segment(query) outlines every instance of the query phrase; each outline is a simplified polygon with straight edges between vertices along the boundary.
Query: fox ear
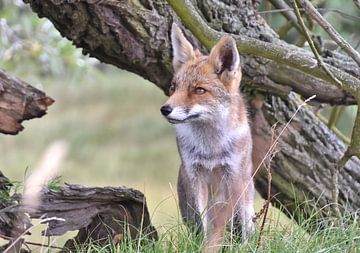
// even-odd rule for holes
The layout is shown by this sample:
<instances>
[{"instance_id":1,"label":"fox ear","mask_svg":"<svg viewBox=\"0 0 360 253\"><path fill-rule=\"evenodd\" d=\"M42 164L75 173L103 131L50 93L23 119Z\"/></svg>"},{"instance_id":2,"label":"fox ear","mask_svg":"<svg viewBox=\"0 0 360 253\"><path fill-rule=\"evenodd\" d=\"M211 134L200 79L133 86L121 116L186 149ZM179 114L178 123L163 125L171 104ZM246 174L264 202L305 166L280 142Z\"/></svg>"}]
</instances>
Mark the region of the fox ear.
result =
<instances>
[{"instance_id":1,"label":"fox ear","mask_svg":"<svg viewBox=\"0 0 360 253\"><path fill-rule=\"evenodd\" d=\"M195 58L195 53L193 48L191 44L185 37L180 28L174 22L172 25L171 35L171 39L173 51L173 61L172 61L175 72L179 69L180 69L183 64L192 59Z\"/></svg>"},{"instance_id":2,"label":"fox ear","mask_svg":"<svg viewBox=\"0 0 360 253\"><path fill-rule=\"evenodd\" d=\"M224 35L219 41L213 48L211 51L209 58L210 63L213 65L215 71L219 76L225 71L230 73L234 71L239 71L240 63L240 59L238 51L236 45L235 41L230 35Z\"/></svg>"}]
</instances>

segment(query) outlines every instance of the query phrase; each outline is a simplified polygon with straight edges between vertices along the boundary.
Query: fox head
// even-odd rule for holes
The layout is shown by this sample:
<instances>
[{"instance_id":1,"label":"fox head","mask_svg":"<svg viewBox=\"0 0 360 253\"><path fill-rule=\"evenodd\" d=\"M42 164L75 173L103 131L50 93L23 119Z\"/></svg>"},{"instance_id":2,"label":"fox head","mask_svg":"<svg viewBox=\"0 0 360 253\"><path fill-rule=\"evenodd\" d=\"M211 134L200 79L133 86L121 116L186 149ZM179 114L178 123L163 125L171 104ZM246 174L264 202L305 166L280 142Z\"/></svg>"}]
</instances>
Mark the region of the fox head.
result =
<instances>
[{"instance_id":1,"label":"fox head","mask_svg":"<svg viewBox=\"0 0 360 253\"><path fill-rule=\"evenodd\" d=\"M179 27L174 23L172 26L171 37L173 52L173 65L175 72L169 91L169 98L165 104L160 108L161 112L170 123L174 124L191 122L196 121L212 121L220 118L228 113L233 98L239 95L239 88L241 77L240 60L234 39L228 35L223 36L219 41L212 49L209 55L202 55L199 50L195 50L191 44L185 37Z\"/></svg>"}]
</instances>

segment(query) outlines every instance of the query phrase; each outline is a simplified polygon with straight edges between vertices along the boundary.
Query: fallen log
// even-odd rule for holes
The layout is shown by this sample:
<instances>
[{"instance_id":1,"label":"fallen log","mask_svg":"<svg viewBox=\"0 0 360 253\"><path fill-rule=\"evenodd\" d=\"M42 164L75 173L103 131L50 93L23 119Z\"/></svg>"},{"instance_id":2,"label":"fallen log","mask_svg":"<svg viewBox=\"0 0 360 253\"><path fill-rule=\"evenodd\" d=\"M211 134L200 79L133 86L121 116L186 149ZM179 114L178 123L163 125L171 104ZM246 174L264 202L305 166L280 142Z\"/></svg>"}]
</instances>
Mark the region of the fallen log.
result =
<instances>
[{"instance_id":1,"label":"fallen log","mask_svg":"<svg viewBox=\"0 0 360 253\"><path fill-rule=\"evenodd\" d=\"M127 239L147 241L157 240L158 236L156 230L151 224L150 218L144 195L140 191L125 187L88 187L80 185L74 185L66 184L56 189L44 188L41 193L41 200L40 205L35 208L22 205L22 197L19 193L11 197L12 205L3 206L7 209L0 209L0 237L5 238L9 238L9 241L13 241L32 225L29 219L21 219L28 216L18 214L28 214L30 219L39 219L44 220L48 225L47 229L41 232L43 236L60 236L70 231L74 231L78 230L76 237L67 241L61 252L73 252L82 247L90 241L102 245L115 244ZM2 219L5 217L12 217L15 219ZM26 244L26 240L20 242Z\"/></svg>"},{"instance_id":2,"label":"fallen log","mask_svg":"<svg viewBox=\"0 0 360 253\"><path fill-rule=\"evenodd\" d=\"M87 226L91 223L94 217L102 213L111 212L120 208L125 209L118 211L123 212L132 208L133 210L127 214L127 222L139 228L142 227L150 233L144 233L156 237L155 229L150 225L150 221L144 195L140 191L125 187L88 187L80 185L65 184L57 190L52 190L47 188L43 189L41 196L41 204L34 211L25 207L25 211L29 214L31 218L44 218L57 217L65 220L64 222L56 220L49 222L49 227L42 233L46 236L58 236L70 231L77 230ZM144 220L142 225L141 223L142 218Z\"/></svg>"}]
</instances>

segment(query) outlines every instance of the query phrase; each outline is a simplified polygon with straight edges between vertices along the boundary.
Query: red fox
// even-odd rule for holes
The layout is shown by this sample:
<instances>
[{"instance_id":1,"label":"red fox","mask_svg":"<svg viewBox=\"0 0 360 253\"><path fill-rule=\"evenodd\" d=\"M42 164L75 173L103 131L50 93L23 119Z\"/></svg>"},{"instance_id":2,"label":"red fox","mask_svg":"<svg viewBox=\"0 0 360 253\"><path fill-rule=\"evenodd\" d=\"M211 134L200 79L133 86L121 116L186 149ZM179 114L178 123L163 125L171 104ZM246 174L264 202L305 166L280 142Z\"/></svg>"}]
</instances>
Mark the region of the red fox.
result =
<instances>
[{"instance_id":1,"label":"red fox","mask_svg":"<svg viewBox=\"0 0 360 253\"><path fill-rule=\"evenodd\" d=\"M182 162L178 178L178 191L180 211L186 225L200 228L204 235L203 252L216 252L220 249L226 227L230 225L246 239L250 235L254 228L252 219L254 215L254 186L252 178L252 141L245 104L239 90L241 78L240 59L234 39L228 35L223 36L211 51L210 56L202 55L199 50L195 50L177 25L173 24L171 34L173 53L173 65L175 72L169 92L170 97L160 110L167 120L175 126L178 148Z\"/></svg>"}]
</instances>

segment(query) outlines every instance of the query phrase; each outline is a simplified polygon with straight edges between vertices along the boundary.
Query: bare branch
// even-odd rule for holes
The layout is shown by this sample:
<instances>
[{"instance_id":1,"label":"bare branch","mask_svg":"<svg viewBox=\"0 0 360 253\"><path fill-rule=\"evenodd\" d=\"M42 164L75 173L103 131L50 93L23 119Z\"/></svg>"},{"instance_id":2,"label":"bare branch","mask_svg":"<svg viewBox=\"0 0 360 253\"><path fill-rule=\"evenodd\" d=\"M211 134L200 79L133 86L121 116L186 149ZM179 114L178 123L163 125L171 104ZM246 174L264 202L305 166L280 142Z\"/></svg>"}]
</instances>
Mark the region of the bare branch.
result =
<instances>
[{"instance_id":1,"label":"bare branch","mask_svg":"<svg viewBox=\"0 0 360 253\"><path fill-rule=\"evenodd\" d=\"M63 249L63 248L55 246L54 246L47 244L38 243L29 241L24 241L23 244L26 244L36 246L49 248L56 249ZM0 238L7 240L13 240L17 238L7 236L0 234Z\"/></svg>"},{"instance_id":2,"label":"bare branch","mask_svg":"<svg viewBox=\"0 0 360 253\"><path fill-rule=\"evenodd\" d=\"M346 18L353 21L360 21L360 17L346 13L340 10L335 9L323 8L317 8L315 9L322 13L333 12L338 14L344 18ZM295 10L292 8L283 8L281 9L277 9L260 11L257 13L262 14L276 13L287 12L291 12ZM305 9L303 8L299 8L299 10L303 11Z\"/></svg>"},{"instance_id":3,"label":"bare branch","mask_svg":"<svg viewBox=\"0 0 360 253\"><path fill-rule=\"evenodd\" d=\"M323 61L315 46L313 41L304 22L302 18L299 10L295 0L291 0L291 2L293 6L299 23L303 31L312 51L314 54L318 62L318 64L339 86L342 86L342 83L334 76L332 72L329 71L329 70Z\"/></svg>"},{"instance_id":4,"label":"bare branch","mask_svg":"<svg viewBox=\"0 0 360 253\"><path fill-rule=\"evenodd\" d=\"M244 36L233 36L236 40L239 51L272 60L279 63L285 64L292 67L331 83L355 96L360 96L360 80L351 75L340 70L325 63L324 66L344 85L341 86L325 72L323 68L317 65L317 61L305 50L297 47L288 45L284 46L279 44L264 42L257 39L251 38ZM190 1L190 0L179 1L173 0L167 0L185 25L199 40L209 50L222 35L222 33L214 30L208 26L195 10Z\"/></svg>"},{"instance_id":5,"label":"bare branch","mask_svg":"<svg viewBox=\"0 0 360 253\"><path fill-rule=\"evenodd\" d=\"M295 28L301 33L299 34L303 34L303 32L300 26L298 25L296 16L291 12L282 12L283 16L292 23ZM289 7L286 2L285 2L282 0L269 0L273 6L277 8L278 9L289 9ZM265 12L268 13L270 13L270 11Z\"/></svg>"},{"instance_id":6,"label":"bare branch","mask_svg":"<svg viewBox=\"0 0 360 253\"><path fill-rule=\"evenodd\" d=\"M314 77L308 74L304 74L302 71L296 70L284 64L279 64L275 62L271 62L267 65L269 70L269 78L273 81L286 87L287 86L291 87L292 90L299 94L303 97L308 97L314 94L318 94L317 95L316 101L322 103L328 103L334 105L349 105L356 104L356 99L350 94L320 79Z\"/></svg>"},{"instance_id":7,"label":"bare branch","mask_svg":"<svg viewBox=\"0 0 360 253\"><path fill-rule=\"evenodd\" d=\"M355 155L352 151L354 147L358 149L359 147L359 143L353 143L355 138L351 138L351 142L350 145L343 155L337 163L332 169L332 173L331 178L332 186L331 196L332 194L333 209L335 214L339 219L341 216L341 212L339 206L339 177L340 171L344 168L346 164L350 159L351 157ZM358 136L359 134L360 117L357 116L353 130L353 136L355 132ZM359 109L358 111L358 116L359 116Z\"/></svg>"},{"instance_id":8,"label":"bare branch","mask_svg":"<svg viewBox=\"0 0 360 253\"><path fill-rule=\"evenodd\" d=\"M308 0L297 0L305 10L307 14L311 16L329 35L353 60L360 66L360 55L356 50L352 48L350 44L343 38L341 36L332 26L312 5Z\"/></svg>"}]
</instances>

